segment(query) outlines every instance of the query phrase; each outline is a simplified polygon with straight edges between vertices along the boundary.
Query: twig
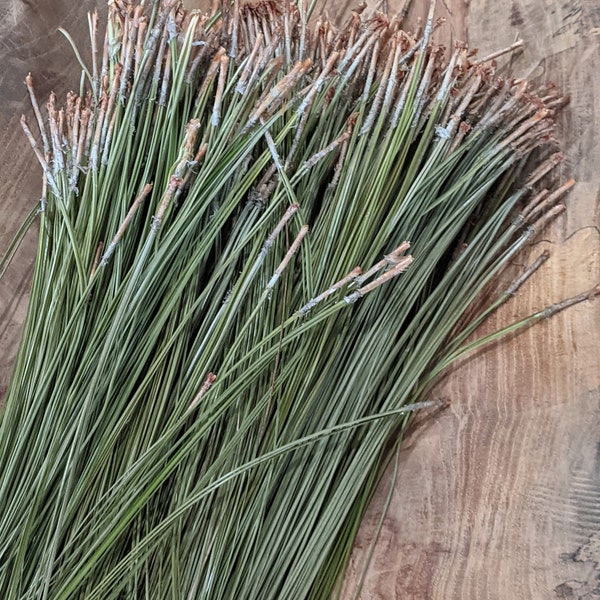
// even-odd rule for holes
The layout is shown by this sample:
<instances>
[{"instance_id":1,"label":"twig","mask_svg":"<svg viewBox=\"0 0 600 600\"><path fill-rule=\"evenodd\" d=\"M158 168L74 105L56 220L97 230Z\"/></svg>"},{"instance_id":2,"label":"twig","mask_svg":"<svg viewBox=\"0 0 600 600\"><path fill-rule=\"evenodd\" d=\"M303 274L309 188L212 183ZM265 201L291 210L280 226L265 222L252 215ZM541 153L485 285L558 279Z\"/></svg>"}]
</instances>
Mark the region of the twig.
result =
<instances>
[{"instance_id":1,"label":"twig","mask_svg":"<svg viewBox=\"0 0 600 600\"><path fill-rule=\"evenodd\" d=\"M288 251L270 280L267 285L267 290L272 290L292 258L299 248L302 241L308 232L309 228L308 225L304 225L291 245Z\"/></svg>"}]
</instances>

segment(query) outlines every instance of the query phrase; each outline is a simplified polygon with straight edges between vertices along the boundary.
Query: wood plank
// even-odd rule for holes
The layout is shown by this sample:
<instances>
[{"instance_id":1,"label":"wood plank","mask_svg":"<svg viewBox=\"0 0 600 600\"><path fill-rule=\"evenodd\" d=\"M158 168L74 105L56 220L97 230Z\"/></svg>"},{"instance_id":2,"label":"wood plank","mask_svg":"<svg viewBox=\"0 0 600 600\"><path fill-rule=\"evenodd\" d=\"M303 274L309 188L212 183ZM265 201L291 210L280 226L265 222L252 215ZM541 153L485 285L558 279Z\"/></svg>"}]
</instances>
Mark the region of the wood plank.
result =
<instances>
[{"instance_id":1,"label":"wood plank","mask_svg":"<svg viewBox=\"0 0 600 600\"><path fill-rule=\"evenodd\" d=\"M436 393L450 401L449 409L414 432L404 445L394 492L361 597L377 599L504 599L593 598L600 593L600 386L600 306L597 301L583 304L474 357L452 373ZM471 46L478 46L482 55L512 43L518 32L527 42L525 52L513 62L514 74L552 81L571 96L571 106L561 114L558 131L567 159L562 171L573 174L579 182L569 198L568 211L531 250L532 257L548 247L553 258L486 328L488 332L550 303L587 290L600 281L600 171L600 147L595 141L600 121L600 81L595 77L600 61L600 10L594 0L557 3L529 0L498 3L487 0L471 0L465 20ZM362 527L350 567L346 597L352 599L389 487L389 471Z\"/></svg>"}]
</instances>

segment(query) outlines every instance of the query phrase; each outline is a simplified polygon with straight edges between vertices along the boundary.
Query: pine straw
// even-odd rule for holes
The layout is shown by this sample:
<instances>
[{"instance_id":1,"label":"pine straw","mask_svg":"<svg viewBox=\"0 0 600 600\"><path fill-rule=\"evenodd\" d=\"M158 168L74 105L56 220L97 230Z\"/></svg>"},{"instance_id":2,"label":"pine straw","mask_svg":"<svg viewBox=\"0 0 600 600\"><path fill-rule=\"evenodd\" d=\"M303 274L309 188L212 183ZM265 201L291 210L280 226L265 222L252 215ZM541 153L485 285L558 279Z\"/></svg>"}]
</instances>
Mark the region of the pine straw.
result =
<instances>
[{"instance_id":1,"label":"pine straw","mask_svg":"<svg viewBox=\"0 0 600 600\"><path fill-rule=\"evenodd\" d=\"M466 343L484 317L508 299L544 259L538 261L504 294L488 298L487 309L473 302L565 207L560 203L573 182L551 187L553 168L562 160L552 136L554 111L565 102L552 87L533 89L525 82L496 77L494 63L475 64L467 48L457 45L447 62L441 48L432 45L433 7L420 35L401 30L399 19L355 11L342 29L310 15L305 2L224 6L212 16L186 12L174 1L143 5L111 2L104 46L98 43L98 16L90 16L92 59L84 69L80 94L70 93L61 109L53 95L41 110L27 78L39 132L22 123L45 173L43 196L38 208L41 230L29 314L0 425L0 590L3 598L101 599L112 598L329 598L339 586L358 525L382 470L415 409L433 405L427 394L450 362L490 339ZM523 327L564 307L558 305L508 329Z\"/></svg>"}]
</instances>

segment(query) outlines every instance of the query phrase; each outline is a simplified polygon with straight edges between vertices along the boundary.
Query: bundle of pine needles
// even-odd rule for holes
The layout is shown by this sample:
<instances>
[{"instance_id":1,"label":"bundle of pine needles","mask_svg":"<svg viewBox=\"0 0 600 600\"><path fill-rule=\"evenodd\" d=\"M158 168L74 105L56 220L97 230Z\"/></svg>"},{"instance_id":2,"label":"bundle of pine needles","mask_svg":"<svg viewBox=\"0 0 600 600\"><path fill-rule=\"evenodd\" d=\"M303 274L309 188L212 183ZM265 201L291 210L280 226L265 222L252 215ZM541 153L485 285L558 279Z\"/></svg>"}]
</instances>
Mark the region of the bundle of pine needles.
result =
<instances>
[{"instance_id":1,"label":"bundle of pine needles","mask_svg":"<svg viewBox=\"0 0 600 600\"><path fill-rule=\"evenodd\" d=\"M312 7L303 2L225 3L213 16L185 12L177 0L149 3L112 0L102 49L96 15L90 16L91 67L84 66L80 94L70 93L61 109L52 95L43 111L27 78L39 134L22 124L43 169L44 195L24 227L40 215L39 247L25 332L0 421L0 597L10 599L204 598L267 599L329 598L339 586L357 528L380 474L414 409L427 405L432 384L452 361L485 340L471 341L474 330L546 259L544 255L505 292L476 304L522 247L565 208L558 202L572 184L541 188L561 156L552 137L553 113L564 102L551 87L530 91L527 82L497 78L493 63L476 62L465 47L457 46L447 61L442 49L431 44L433 5L421 32L405 32L399 19L356 11L340 30L324 19L311 19ZM568 303L532 316L519 327L551 314Z\"/></svg>"}]
</instances>

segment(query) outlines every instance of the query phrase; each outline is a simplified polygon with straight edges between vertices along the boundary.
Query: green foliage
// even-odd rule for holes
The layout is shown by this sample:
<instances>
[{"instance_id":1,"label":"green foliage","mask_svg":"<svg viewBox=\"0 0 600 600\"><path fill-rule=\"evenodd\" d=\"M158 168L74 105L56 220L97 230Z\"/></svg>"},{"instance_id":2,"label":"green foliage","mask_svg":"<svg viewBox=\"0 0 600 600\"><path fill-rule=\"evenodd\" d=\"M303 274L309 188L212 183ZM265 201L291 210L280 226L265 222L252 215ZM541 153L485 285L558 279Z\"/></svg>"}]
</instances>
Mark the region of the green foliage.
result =
<instances>
[{"instance_id":1,"label":"green foliage","mask_svg":"<svg viewBox=\"0 0 600 600\"><path fill-rule=\"evenodd\" d=\"M470 65L468 51L457 47L448 63L429 42L434 12L417 40L381 15L355 16L339 31L324 21L310 25L305 4L266 3L229 9L210 17L185 13L176 2L135 5L111 3L102 62L94 51L83 96L69 95L64 110L51 98L44 118L32 93L42 145L23 124L45 171L39 249L24 336L0 423L0 595L4 598L100 599L117 598L328 598L339 586L356 530L382 469L415 408L421 408L438 374L464 351L466 340L488 313L474 302L539 228L562 210L531 192L541 171L532 171L532 153L541 161L552 148L550 110L561 101L550 92L525 94L527 84L495 79L492 65ZM514 218L522 203L528 203L529 218ZM94 49L97 17L89 19ZM555 156L542 163L546 173L557 161ZM487 301L494 309L510 295Z\"/></svg>"}]
</instances>

